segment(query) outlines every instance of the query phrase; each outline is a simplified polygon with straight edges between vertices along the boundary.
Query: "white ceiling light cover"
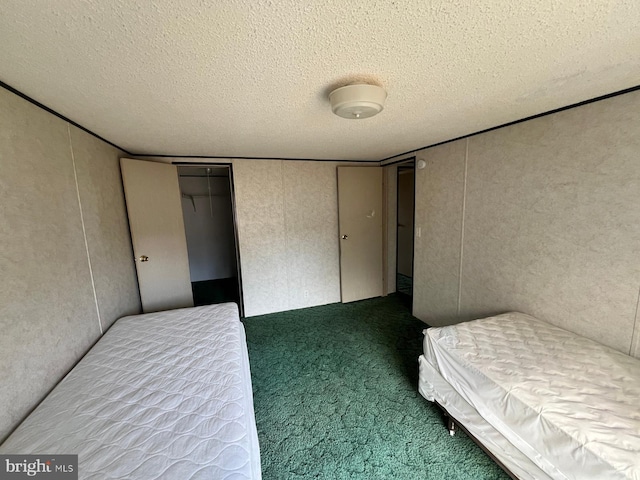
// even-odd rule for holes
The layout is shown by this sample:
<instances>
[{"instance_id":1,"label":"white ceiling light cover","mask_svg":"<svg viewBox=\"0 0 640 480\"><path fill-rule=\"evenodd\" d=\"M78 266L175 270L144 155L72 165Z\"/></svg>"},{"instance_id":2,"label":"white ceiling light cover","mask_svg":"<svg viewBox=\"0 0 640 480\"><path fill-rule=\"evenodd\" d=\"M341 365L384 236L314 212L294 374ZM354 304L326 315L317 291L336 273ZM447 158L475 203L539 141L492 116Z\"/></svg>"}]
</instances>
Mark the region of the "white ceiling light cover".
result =
<instances>
[{"instance_id":1,"label":"white ceiling light cover","mask_svg":"<svg viewBox=\"0 0 640 480\"><path fill-rule=\"evenodd\" d=\"M387 94L383 88L375 85L361 84L355 84L338 88L332 91L329 95L333 113L341 117L349 119L361 119L371 117L379 113L383 110Z\"/></svg>"}]
</instances>

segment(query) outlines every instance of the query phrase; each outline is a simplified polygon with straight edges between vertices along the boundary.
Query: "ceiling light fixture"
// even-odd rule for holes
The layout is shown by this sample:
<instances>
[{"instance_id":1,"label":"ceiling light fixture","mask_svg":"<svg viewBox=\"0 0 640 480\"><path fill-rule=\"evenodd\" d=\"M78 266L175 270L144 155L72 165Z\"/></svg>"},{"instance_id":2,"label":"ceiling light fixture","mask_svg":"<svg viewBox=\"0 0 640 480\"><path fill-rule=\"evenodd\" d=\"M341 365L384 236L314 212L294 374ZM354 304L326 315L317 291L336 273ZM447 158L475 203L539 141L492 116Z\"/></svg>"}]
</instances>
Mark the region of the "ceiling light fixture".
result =
<instances>
[{"instance_id":1,"label":"ceiling light fixture","mask_svg":"<svg viewBox=\"0 0 640 480\"><path fill-rule=\"evenodd\" d=\"M381 87L376 85L362 84L354 84L345 86L335 89L329 95L333 113L341 117L349 119L362 119L371 117L382 111L387 94L385 90Z\"/></svg>"}]
</instances>

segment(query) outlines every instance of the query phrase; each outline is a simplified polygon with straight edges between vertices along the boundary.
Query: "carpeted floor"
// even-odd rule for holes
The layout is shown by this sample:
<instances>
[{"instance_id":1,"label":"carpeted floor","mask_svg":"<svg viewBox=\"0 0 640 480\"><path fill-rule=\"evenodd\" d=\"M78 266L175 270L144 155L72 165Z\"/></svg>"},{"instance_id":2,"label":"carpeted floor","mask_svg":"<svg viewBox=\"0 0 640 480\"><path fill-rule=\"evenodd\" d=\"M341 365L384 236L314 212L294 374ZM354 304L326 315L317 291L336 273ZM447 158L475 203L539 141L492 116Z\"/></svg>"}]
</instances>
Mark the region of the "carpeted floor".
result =
<instances>
[{"instance_id":1,"label":"carpeted floor","mask_svg":"<svg viewBox=\"0 0 640 480\"><path fill-rule=\"evenodd\" d=\"M417 393L417 358L421 351L423 323L412 317L400 294L345 305L337 304L244 319L250 356L256 417L260 442L263 478L281 480L314 478L331 479L448 479L508 479L507 475L461 431L451 438L444 425L441 412Z\"/></svg>"},{"instance_id":2,"label":"carpeted floor","mask_svg":"<svg viewBox=\"0 0 640 480\"><path fill-rule=\"evenodd\" d=\"M396 288L398 293L400 293L411 296L413 295L413 278L399 273L396 276Z\"/></svg>"}]
</instances>

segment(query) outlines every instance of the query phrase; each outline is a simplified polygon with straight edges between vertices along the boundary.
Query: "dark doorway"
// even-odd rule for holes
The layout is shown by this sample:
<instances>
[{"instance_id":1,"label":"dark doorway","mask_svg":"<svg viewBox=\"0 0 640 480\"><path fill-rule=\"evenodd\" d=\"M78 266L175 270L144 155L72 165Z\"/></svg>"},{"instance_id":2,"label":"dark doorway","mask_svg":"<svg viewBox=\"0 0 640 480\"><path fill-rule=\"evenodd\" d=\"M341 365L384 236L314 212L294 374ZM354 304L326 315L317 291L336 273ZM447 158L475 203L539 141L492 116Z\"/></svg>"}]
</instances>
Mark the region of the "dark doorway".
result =
<instances>
[{"instance_id":1,"label":"dark doorway","mask_svg":"<svg viewBox=\"0 0 640 480\"><path fill-rule=\"evenodd\" d=\"M412 297L413 293L413 265L414 243L414 214L415 192L415 159L408 162L400 164L397 169L397 251L396 274L396 292Z\"/></svg>"},{"instance_id":2,"label":"dark doorway","mask_svg":"<svg viewBox=\"0 0 640 480\"><path fill-rule=\"evenodd\" d=\"M230 165L178 166L179 181L182 198L182 205L188 252L193 297L195 306L229 302L237 303L242 313L241 290L236 229L234 219L234 208L231 169Z\"/></svg>"}]
</instances>

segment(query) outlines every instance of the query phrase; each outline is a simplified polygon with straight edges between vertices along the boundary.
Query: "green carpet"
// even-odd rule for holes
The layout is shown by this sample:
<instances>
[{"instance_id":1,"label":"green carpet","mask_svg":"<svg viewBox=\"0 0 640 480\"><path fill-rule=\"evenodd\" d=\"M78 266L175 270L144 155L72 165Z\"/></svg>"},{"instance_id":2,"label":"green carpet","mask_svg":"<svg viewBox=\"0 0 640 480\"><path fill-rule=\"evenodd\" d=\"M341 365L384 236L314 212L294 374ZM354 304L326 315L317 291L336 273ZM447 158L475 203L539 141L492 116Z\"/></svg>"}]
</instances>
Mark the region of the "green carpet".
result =
<instances>
[{"instance_id":1,"label":"green carpet","mask_svg":"<svg viewBox=\"0 0 640 480\"><path fill-rule=\"evenodd\" d=\"M413 295L413 278L399 273L396 276L396 289L398 293L400 293L411 296Z\"/></svg>"},{"instance_id":2,"label":"green carpet","mask_svg":"<svg viewBox=\"0 0 640 480\"><path fill-rule=\"evenodd\" d=\"M448 479L508 479L507 475L478 447L460 431L452 438L445 427L440 410L417 394L417 358L421 352L423 323L412 317L400 294L345 305L337 304L244 319L250 356L256 418L261 451L263 478L280 480L313 478L330 479Z\"/></svg>"}]
</instances>

